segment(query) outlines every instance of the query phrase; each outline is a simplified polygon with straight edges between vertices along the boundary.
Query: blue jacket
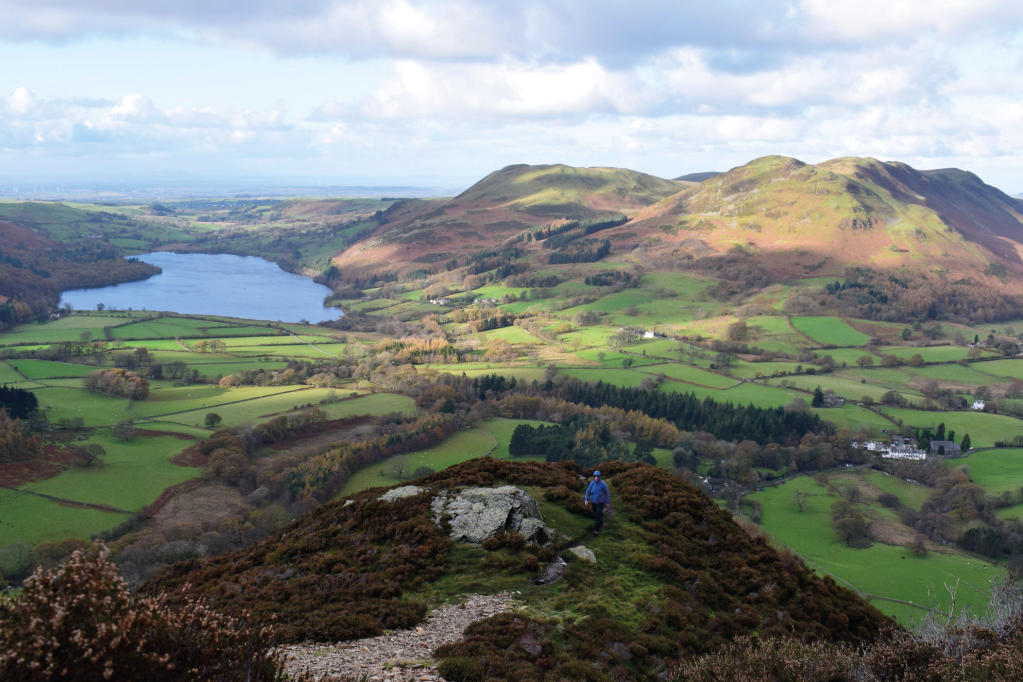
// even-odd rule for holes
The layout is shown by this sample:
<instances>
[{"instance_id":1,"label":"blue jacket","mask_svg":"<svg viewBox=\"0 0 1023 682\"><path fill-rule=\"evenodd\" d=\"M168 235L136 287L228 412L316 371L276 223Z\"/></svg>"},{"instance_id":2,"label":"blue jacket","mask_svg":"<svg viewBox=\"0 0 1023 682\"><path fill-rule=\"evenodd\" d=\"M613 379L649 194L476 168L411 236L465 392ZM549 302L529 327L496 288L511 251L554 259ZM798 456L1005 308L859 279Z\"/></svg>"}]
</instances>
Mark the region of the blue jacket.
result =
<instances>
[{"instance_id":1,"label":"blue jacket","mask_svg":"<svg viewBox=\"0 0 1023 682\"><path fill-rule=\"evenodd\" d=\"M584 501L596 503L606 503L610 501L610 495L608 487L604 481L600 480L599 482L595 481L590 482L585 494Z\"/></svg>"}]
</instances>

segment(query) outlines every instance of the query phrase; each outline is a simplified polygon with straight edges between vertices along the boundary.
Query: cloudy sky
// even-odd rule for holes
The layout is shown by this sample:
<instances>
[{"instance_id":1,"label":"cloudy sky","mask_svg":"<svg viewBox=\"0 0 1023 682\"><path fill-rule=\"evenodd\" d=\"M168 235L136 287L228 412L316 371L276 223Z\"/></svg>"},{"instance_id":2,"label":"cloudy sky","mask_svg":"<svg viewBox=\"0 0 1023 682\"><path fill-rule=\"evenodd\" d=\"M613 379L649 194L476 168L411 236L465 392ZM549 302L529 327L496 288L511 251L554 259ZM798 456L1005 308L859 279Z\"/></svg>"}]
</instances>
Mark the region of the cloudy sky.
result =
<instances>
[{"instance_id":1,"label":"cloudy sky","mask_svg":"<svg viewBox=\"0 0 1023 682\"><path fill-rule=\"evenodd\" d=\"M1023 2L997 0L663 0L0 0L0 175L136 174L189 172L206 177L306 177L331 182L419 178L460 184L512 162L624 166L669 178L694 171L726 169L765 154L787 154L811 162L849 154L904 161L923 168L959 166L1012 193L1023 192Z\"/></svg>"}]
</instances>

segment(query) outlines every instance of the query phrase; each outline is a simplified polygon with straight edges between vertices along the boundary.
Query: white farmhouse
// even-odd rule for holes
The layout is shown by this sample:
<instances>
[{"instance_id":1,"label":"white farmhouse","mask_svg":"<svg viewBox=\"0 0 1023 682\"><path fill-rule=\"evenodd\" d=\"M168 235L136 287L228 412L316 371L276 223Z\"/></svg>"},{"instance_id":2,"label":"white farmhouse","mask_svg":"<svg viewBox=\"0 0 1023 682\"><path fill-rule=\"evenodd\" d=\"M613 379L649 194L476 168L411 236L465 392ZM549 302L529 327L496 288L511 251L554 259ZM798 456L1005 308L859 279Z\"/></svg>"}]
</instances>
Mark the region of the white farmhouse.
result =
<instances>
[{"instance_id":1,"label":"white farmhouse","mask_svg":"<svg viewBox=\"0 0 1023 682\"><path fill-rule=\"evenodd\" d=\"M975 400L972 405L972 409L977 410L983 411L985 408L985 402L982 400Z\"/></svg>"}]
</instances>

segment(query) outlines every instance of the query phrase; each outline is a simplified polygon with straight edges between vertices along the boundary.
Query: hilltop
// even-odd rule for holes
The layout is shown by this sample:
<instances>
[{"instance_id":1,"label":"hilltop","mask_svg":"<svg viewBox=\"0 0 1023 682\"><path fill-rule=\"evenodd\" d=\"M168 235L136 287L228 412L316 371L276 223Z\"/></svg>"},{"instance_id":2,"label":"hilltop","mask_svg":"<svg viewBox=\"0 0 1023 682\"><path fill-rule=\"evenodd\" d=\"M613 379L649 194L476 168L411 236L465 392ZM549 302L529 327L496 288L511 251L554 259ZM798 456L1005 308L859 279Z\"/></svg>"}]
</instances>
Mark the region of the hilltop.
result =
<instances>
[{"instance_id":1,"label":"hilltop","mask_svg":"<svg viewBox=\"0 0 1023 682\"><path fill-rule=\"evenodd\" d=\"M461 255L492 248L523 231L554 222L596 220L621 215L631 215L676 193L684 185L627 169L603 168L579 168L562 165L531 165L520 164L506 167L487 176L451 200L410 200L397 202L384 215L385 223L370 236L342 253L335 260L339 267L371 261L393 263L437 263Z\"/></svg>"},{"instance_id":2,"label":"hilltop","mask_svg":"<svg viewBox=\"0 0 1023 682\"><path fill-rule=\"evenodd\" d=\"M955 169L920 171L902 163L877 161L869 158L839 158L812 166L782 155L761 158L690 187L641 211L626 228L664 247L675 248L682 242L695 239L717 251L748 254L781 277L800 277L839 274L849 265L883 268L909 267L950 279L966 278L999 287L1008 271L1023 276L1020 248L1023 243L1023 203L982 182L975 174Z\"/></svg>"},{"instance_id":3,"label":"hilltop","mask_svg":"<svg viewBox=\"0 0 1023 682\"><path fill-rule=\"evenodd\" d=\"M853 593L811 572L795 558L775 551L764 538L737 525L730 514L680 478L652 466L606 462L602 465L614 495L615 515L600 538L593 538L581 499L584 471L573 463L516 462L483 457L412 482L423 492L393 500L381 499L384 488L374 488L322 506L256 545L226 555L178 563L143 587L143 592L170 592L187 584L229 614L247 610L260 619L275 614L284 640L335 642L417 625L430 607L471 594L519 593L527 608L514 616L498 615L473 627L486 635L475 644L444 647L435 654L441 658L474 658L505 659L501 678L542 680L545 670L557 666L566 677L580 679L643 679L665 669L665 659L717 650L736 636L753 632L844 642L873 641L889 620ZM544 520L557 536L547 548L525 543L521 535L500 533L477 548L452 541L447 521L436 524L430 502L440 492L466 486L495 486L515 484L538 500ZM541 587L535 581L560 550L582 543L595 553L597 562L572 561L563 579ZM504 644L528 635L546 642L529 657L503 650ZM604 670L595 678L578 673L595 665Z\"/></svg>"}]
</instances>

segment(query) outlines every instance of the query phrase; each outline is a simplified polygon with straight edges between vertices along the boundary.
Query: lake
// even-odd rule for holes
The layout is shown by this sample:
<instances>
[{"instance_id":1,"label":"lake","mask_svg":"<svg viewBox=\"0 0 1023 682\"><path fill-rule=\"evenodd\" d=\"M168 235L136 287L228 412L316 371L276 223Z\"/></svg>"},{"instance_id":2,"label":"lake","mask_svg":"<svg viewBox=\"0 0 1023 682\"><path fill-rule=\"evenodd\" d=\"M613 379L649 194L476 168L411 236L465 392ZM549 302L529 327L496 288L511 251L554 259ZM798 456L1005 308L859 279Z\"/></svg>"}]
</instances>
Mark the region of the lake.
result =
<instances>
[{"instance_id":1,"label":"lake","mask_svg":"<svg viewBox=\"0 0 1023 682\"><path fill-rule=\"evenodd\" d=\"M215 315L260 320L289 322L334 320L343 314L340 309L322 306L323 298L332 293L329 287L316 283L310 278L284 271L275 264L260 258L229 255L185 254L155 252L136 256L141 260L161 267L163 272L146 280L96 288L70 290L63 292L61 304L70 303L74 308L95 310L97 304L102 303L108 308L174 312L184 314Z\"/></svg>"}]
</instances>

